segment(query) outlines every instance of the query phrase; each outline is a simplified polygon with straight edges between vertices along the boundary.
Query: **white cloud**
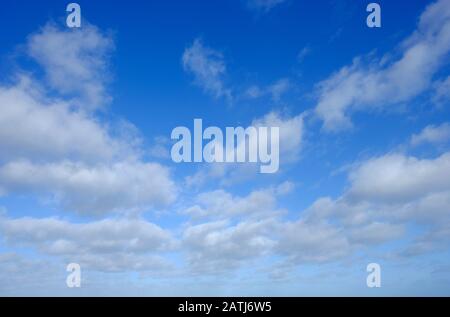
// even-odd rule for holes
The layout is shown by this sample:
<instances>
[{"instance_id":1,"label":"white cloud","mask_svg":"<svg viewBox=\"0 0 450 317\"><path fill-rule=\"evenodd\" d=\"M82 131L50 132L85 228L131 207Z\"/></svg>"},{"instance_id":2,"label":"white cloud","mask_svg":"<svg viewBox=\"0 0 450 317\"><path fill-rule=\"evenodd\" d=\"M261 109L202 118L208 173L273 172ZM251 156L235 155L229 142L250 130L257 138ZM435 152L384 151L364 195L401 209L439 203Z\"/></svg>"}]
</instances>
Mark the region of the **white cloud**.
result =
<instances>
[{"instance_id":1,"label":"white cloud","mask_svg":"<svg viewBox=\"0 0 450 317\"><path fill-rule=\"evenodd\" d=\"M262 88L256 85L252 85L245 91L244 96L245 98L254 99L260 98L267 95L271 97L273 102L279 102L282 96L290 89L292 85L289 79L285 78L281 78L272 84L266 87Z\"/></svg>"},{"instance_id":2,"label":"white cloud","mask_svg":"<svg viewBox=\"0 0 450 317\"><path fill-rule=\"evenodd\" d=\"M66 161L56 163L38 164L27 161L14 161L0 167L0 191L4 193L12 192L21 194L30 193L53 197L53 199L62 204L65 209L86 214L100 214L108 212L132 211L143 210L152 207L163 207L174 201L176 194L176 188L169 176L169 171L161 165L153 163L131 162L120 162L109 165L101 164L90 166L81 163Z\"/></svg>"},{"instance_id":3,"label":"white cloud","mask_svg":"<svg viewBox=\"0 0 450 317\"><path fill-rule=\"evenodd\" d=\"M191 269L201 274L234 269L244 264L256 263L266 256L276 256L294 263L323 262L341 259L362 247L380 244L403 237L409 223L425 223L432 228L416 241L415 250L432 250L438 239L447 241L450 210L450 152L433 159L422 159L401 154L389 154L365 161L350 171L350 187L338 199L320 198L300 214L297 220L281 220L283 209L278 206L277 197L292 191L293 183L286 182L276 187L251 191L247 196L233 195L223 190L207 191L196 196L189 207L180 209L194 222L207 217L209 222L197 224L185 223L180 241L176 241L169 231L140 218L108 219L86 223L73 223L56 218L8 218L0 212L0 233L7 245L33 248L44 254L80 262L88 267L103 271L132 271L164 269L170 265L161 255L180 243L189 263ZM108 102L103 81L95 81L105 69L104 58L111 45L95 28L87 27L86 34L60 30L48 25L40 32L30 37L29 48L32 55L45 67L49 85L63 96L49 98L50 93L24 77L19 84L0 88L0 102L5 108L0 114L0 193L38 194L55 200L65 208L86 214L140 210L170 205L177 196L177 189L170 177L169 170L159 164L144 162L140 157L140 150L129 144L136 140L114 135L89 111ZM360 102L363 106L388 99L393 92L383 84L393 85L398 91L397 101L406 100L430 85L432 75L418 80L410 89L399 77L424 70L426 63L433 71L435 64L422 55L424 49L433 49L433 61L446 51L448 13L438 4L428 9L421 19L419 31L404 44L403 58L385 67L381 64L365 67L360 60L321 85L323 93L341 98L338 111L345 118L347 110ZM186 71L193 74L198 85L215 96L231 99L231 92L224 83L226 69L222 54L196 41L183 53L183 65ZM280 126L280 149L282 162L296 162L299 158L304 136L304 115L284 116L277 112L271 112L251 123L256 126ZM210 177L222 179L222 184L243 171L234 165L213 164L206 174L193 176L193 183ZM439 142L449 137L446 125L430 126L412 138L412 143ZM278 82L267 88L267 92L255 89L252 94L268 93L277 101L290 85L288 80ZM69 63L51 49L58 45L64 45L66 32L72 41L81 41L69 45ZM150 149L150 154L166 158L165 139L155 139L156 146ZM57 80L67 76L83 79L79 84L68 85ZM257 2L267 11L282 0ZM21 262L14 257L0 256L0 265L12 261ZM372 89L385 93L384 97L371 95ZM356 87L366 91L360 94L350 91ZM335 125L335 118L332 113L328 124ZM72 94L78 95L65 101L60 99Z\"/></svg>"},{"instance_id":4,"label":"white cloud","mask_svg":"<svg viewBox=\"0 0 450 317\"><path fill-rule=\"evenodd\" d=\"M368 160L353 169L349 176L350 182L350 188L335 200L326 197L317 200L305 211L303 220L305 224L324 224L331 226L343 236L349 242L353 249L365 246L380 244L405 237L409 225L421 226L420 234L413 234L417 241L397 253L405 255L413 255L437 249L445 249L441 242L448 232L450 225L450 153L446 153L434 159L421 159L400 154L389 154Z\"/></svg>"},{"instance_id":5,"label":"white cloud","mask_svg":"<svg viewBox=\"0 0 450 317\"><path fill-rule=\"evenodd\" d=\"M111 98L107 94L105 86L107 75L108 56L113 48L113 42L110 36L103 34L94 26L86 24L81 28L69 28L61 29L54 25L48 24L38 32L30 36L27 43L28 52L44 69L49 86L65 96L76 96L80 106L90 110L98 108L109 102Z\"/></svg>"},{"instance_id":6,"label":"white cloud","mask_svg":"<svg viewBox=\"0 0 450 317\"><path fill-rule=\"evenodd\" d=\"M198 224L187 223L182 237L183 252L186 252L190 269L196 272L211 273L215 274L230 270L237 269L243 265L258 261L265 256L273 256L276 252L275 248L280 238L280 233L284 231L287 225L278 218L284 214L284 210L278 207L277 199L282 195L288 194L293 190L294 184L290 182L284 182L277 186L254 191L243 197L235 196L223 190L200 193L194 200L195 204L182 212L190 216L193 222L206 217L210 221Z\"/></svg>"},{"instance_id":7,"label":"white cloud","mask_svg":"<svg viewBox=\"0 0 450 317\"><path fill-rule=\"evenodd\" d=\"M82 111L71 109L71 104L60 100L49 99L41 89L28 77L21 77L15 85L9 86L0 86L0 103L2 107L0 114L0 159L4 160L31 157L41 160L50 159L73 158L91 162L102 161L137 156L132 142L111 137L107 127L103 125L92 116Z\"/></svg>"},{"instance_id":8,"label":"white cloud","mask_svg":"<svg viewBox=\"0 0 450 317\"><path fill-rule=\"evenodd\" d=\"M114 43L93 26L86 26L79 30L61 30L50 24L28 38L27 47L29 52L42 66L49 85L43 85L32 75L15 74L16 83L0 86L0 101L2 108L0 117L0 194L36 195L62 205L63 209L85 214L102 214L108 212L135 212L153 208L165 207L175 200L177 189L170 177L169 170L161 165L142 161L141 139L135 126L124 120L112 124L100 119L93 110L106 103L109 98L105 92L105 82L103 78L107 77L107 55Z\"/></svg>"},{"instance_id":9,"label":"white cloud","mask_svg":"<svg viewBox=\"0 0 450 317\"><path fill-rule=\"evenodd\" d=\"M272 216L281 213L281 210L277 209L276 204L277 196L289 193L293 188L293 184L289 182L285 182L274 188L258 190L253 191L246 196L242 197L234 196L223 190L218 190L200 193L194 200L195 204L182 212L194 218L205 217L223 218L227 219L234 217L244 216L246 219L251 217L258 218Z\"/></svg>"},{"instance_id":10,"label":"white cloud","mask_svg":"<svg viewBox=\"0 0 450 317\"><path fill-rule=\"evenodd\" d=\"M49 99L43 90L36 86L30 78L23 76L17 84L7 87L0 87L0 101L3 107L0 113L0 157L1 161L0 170L1 177L0 186L2 193L14 192L22 194L41 194L54 196L55 200L61 202L65 208L79 212L96 214L111 211L137 210L154 206L163 206L173 201L176 194L176 190L167 169L160 165L152 163L146 163L139 160L140 153L138 147L139 141L133 134L128 124L118 126L119 133L114 138L108 126L103 125L95 117L80 110L72 110L69 104L62 101Z\"/></svg>"},{"instance_id":11,"label":"white cloud","mask_svg":"<svg viewBox=\"0 0 450 317\"><path fill-rule=\"evenodd\" d=\"M183 54L182 59L184 70L189 73L193 74L196 84L204 89L204 91L211 94L217 98L224 97L231 101L232 97L231 90L225 86L224 77L226 74L226 65L222 53L206 46L203 43L200 39L196 39L191 46L186 48Z\"/></svg>"},{"instance_id":12,"label":"white cloud","mask_svg":"<svg viewBox=\"0 0 450 317\"><path fill-rule=\"evenodd\" d=\"M235 269L244 263L250 261L256 261L260 257L268 254L275 244L275 242L271 237L273 231L276 226L276 222L269 220L250 222L244 221L234 225L225 220L221 221L205 223L188 227L183 234L183 243L191 269L203 274L214 273L220 273L226 270Z\"/></svg>"},{"instance_id":13,"label":"white cloud","mask_svg":"<svg viewBox=\"0 0 450 317\"><path fill-rule=\"evenodd\" d=\"M450 153L446 153L434 159L418 159L414 157L409 157L399 154L390 154L367 161L349 175L352 185L348 193L349 198L359 200L383 202L408 202L418 197L423 196L429 193L438 192L445 190L450 190Z\"/></svg>"},{"instance_id":14,"label":"white cloud","mask_svg":"<svg viewBox=\"0 0 450 317\"><path fill-rule=\"evenodd\" d=\"M450 140L450 123L444 123L438 126L434 125L430 125L424 128L419 134L415 134L411 137L410 144L413 146L417 146L423 144L441 144L446 142Z\"/></svg>"},{"instance_id":15,"label":"white cloud","mask_svg":"<svg viewBox=\"0 0 450 317\"><path fill-rule=\"evenodd\" d=\"M44 218L40 219L27 217L14 219L1 217L0 222L0 232L4 241L7 245L34 248L45 254L59 257L77 262L85 268L105 271L136 270L155 269L166 263L158 254L173 249L175 242L171 234L154 224L141 219L108 219L87 223L72 223L55 218Z\"/></svg>"},{"instance_id":16,"label":"white cloud","mask_svg":"<svg viewBox=\"0 0 450 317\"><path fill-rule=\"evenodd\" d=\"M370 60L367 64L360 58L356 58L351 66L346 66L318 85L319 99L315 111L319 118L323 120L325 130L337 130L347 127L351 124L348 115L353 111L381 109L400 103L409 101L431 87L433 83L433 77L443 65L448 64L448 54L450 50L450 3L445 0L440 0L428 7L421 16L417 30L400 46L401 55L399 59L392 61L380 60Z\"/></svg>"}]
</instances>

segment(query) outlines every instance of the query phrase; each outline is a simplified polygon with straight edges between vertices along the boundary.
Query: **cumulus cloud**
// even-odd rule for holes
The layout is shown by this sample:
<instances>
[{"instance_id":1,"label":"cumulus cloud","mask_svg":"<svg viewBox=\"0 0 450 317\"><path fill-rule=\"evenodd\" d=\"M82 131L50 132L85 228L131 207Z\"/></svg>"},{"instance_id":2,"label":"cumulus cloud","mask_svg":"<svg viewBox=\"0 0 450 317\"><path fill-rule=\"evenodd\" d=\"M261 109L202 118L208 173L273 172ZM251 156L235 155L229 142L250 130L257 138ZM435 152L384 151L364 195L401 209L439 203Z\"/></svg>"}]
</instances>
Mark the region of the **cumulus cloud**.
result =
<instances>
[{"instance_id":1,"label":"cumulus cloud","mask_svg":"<svg viewBox=\"0 0 450 317\"><path fill-rule=\"evenodd\" d=\"M259 190L249 190L247 195L231 193L223 189L211 190L199 193L186 203L175 206L189 221L176 230L180 235L178 240L167 230L142 218L123 218L77 223L59 218L10 218L0 210L0 235L5 246L35 249L43 255L78 262L86 267L102 271L149 271L171 268L164 252L175 251L185 255L190 269L200 274L219 273L263 260L267 257L296 264L325 262L342 259L367 246L378 245L404 236L410 224L424 225L424 234L418 237L404 254L417 254L445 246L449 236L450 184L450 152L434 158L420 158L398 153L390 153L363 162L354 166L348 176L349 186L339 198L322 197L295 217L284 218L284 208L280 207L279 197L292 191L294 185L289 182ZM32 76L24 76L17 84L0 86L0 103L4 109L0 112L0 194L34 194L52 200L66 209L89 215L167 207L177 199L177 188L166 167L143 160L135 138L113 135L108 124L97 118L94 110L109 102L103 78L106 71L108 53L113 45L109 38L90 25L80 31L63 30L50 24L29 38L27 45L30 54L43 66L47 81L45 85L36 84ZM396 103L409 100L432 85L435 72L448 53L450 12L445 2L440 1L427 9L421 18L418 31L402 44L400 59L385 63L357 61L319 85L320 99L315 112L324 119L326 128L333 128L346 123L349 112L367 107L378 107L386 101ZM226 67L222 54L196 40L184 52L182 60L184 69L194 76L195 83L217 98L232 99L231 91L225 83ZM287 116L277 112L271 112L252 121L253 126L274 126L280 128L280 152L282 164L295 162L299 160L304 138L304 115ZM220 179L219 186L236 176L242 176L244 170L254 175L247 165L212 164L205 174L195 174L190 180L194 183ZM411 138L411 144L438 143L448 140L448 123L440 126L429 126ZM256 97L267 94L277 102L289 87L289 80L281 80L266 88L255 88L252 94ZM166 139L155 139L155 146L148 153L161 159L167 157ZM11 263L26 264L15 256L0 254L0 271L13 269ZM268 11L282 0L254 1L264 11ZM75 83L64 82L65 77L76 78Z\"/></svg>"},{"instance_id":2,"label":"cumulus cloud","mask_svg":"<svg viewBox=\"0 0 450 317\"><path fill-rule=\"evenodd\" d=\"M437 145L445 143L450 140L450 123L444 123L440 125L430 125L426 127L419 133L412 136L410 142L411 146L417 146L423 144L437 144Z\"/></svg>"},{"instance_id":3,"label":"cumulus cloud","mask_svg":"<svg viewBox=\"0 0 450 317\"><path fill-rule=\"evenodd\" d=\"M0 154L1 192L5 194L10 192L52 195L67 208L78 212L98 214L103 212L147 208L151 206L162 206L173 201L176 190L167 169L158 164L141 162L137 139L133 136L129 138L126 131L120 137L113 137L108 127L91 115L79 110L72 110L69 104L63 101L47 99L44 92L34 85L31 78L23 78L15 85L0 88L0 100L2 107L0 114Z\"/></svg>"},{"instance_id":4,"label":"cumulus cloud","mask_svg":"<svg viewBox=\"0 0 450 317\"><path fill-rule=\"evenodd\" d=\"M155 208L163 208L174 201L177 191L168 169L160 164L144 161L142 157L141 140L136 127L124 120L112 123L100 118L95 110L107 105L110 100L106 87L108 72L108 56L113 46L112 39L93 26L88 25L78 30L61 29L50 23L29 37L26 46L28 54L42 67L45 78L42 83L37 74L23 71L13 74L11 84L0 84L0 102L2 106L0 113L0 196L18 195L44 198L59 209L72 211L89 216L113 212L129 214ZM170 233L154 224L139 218L107 219L85 223L74 223L56 218L8 218L5 211L0 216L0 235L2 246L28 248L52 259L59 259L67 263L77 262L89 269L103 271L149 271L167 269L171 265L160 253L171 250L176 242ZM27 263L24 259L13 256L6 262ZM3 270L5 262L0 255L0 264Z\"/></svg>"},{"instance_id":5,"label":"cumulus cloud","mask_svg":"<svg viewBox=\"0 0 450 317\"><path fill-rule=\"evenodd\" d=\"M441 67L448 63L448 55L450 51L450 3L445 0L441 0L429 6L421 15L417 30L399 46L401 53L399 58L392 60L386 59L365 61L361 58L356 58L351 65L344 67L327 79L318 84L318 101L315 111L319 118L322 119L326 130L335 131L352 125L348 115L355 111L383 109L401 103L407 102L432 87L434 77Z\"/></svg>"},{"instance_id":6,"label":"cumulus cloud","mask_svg":"<svg viewBox=\"0 0 450 317\"><path fill-rule=\"evenodd\" d=\"M286 224L280 220L285 211L278 207L278 197L289 193L294 189L294 184L290 182L285 182L274 187L253 191L246 196L240 197L221 190L201 193L194 198L194 205L182 211L186 215L190 216L192 222L186 223L182 238L182 245L187 255L190 270L215 274L238 268L265 256L273 256L276 252L276 246L280 237L280 232L284 231ZM195 225L196 221L205 220L208 221Z\"/></svg>"},{"instance_id":7,"label":"cumulus cloud","mask_svg":"<svg viewBox=\"0 0 450 317\"><path fill-rule=\"evenodd\" d=\"M90 162L105 161L136 156L136 151L133 146L133 142L112 137L107 127L92 116L83 111L71 109L71 104L61 100L48 98L43 90L29 77L22 76L15 84L8 86L0 86L0 103L2 107L0 114L0 140L1 146L0 159L4 160L31 157L41 160L52 160L64 158L72 158Z\"/></svg>"},{"instance_id":8,"label":"cumulus cloud","mask_svg":"<svg viewBox=\"0 0 450 317\"><path fill-rule=\"evenodd\" d=\"M297 221L286 221L278 216L283 215L277 212L276 201L276 195L283 194L292 190L292 183L285 183L270 191L266 190L250 194L246 197L239 198L222 191L202 194L197 197L197 201L205 207L200 209L196 205L191 211L193 216L200 211L215 218L222 217L223 220L188 226L183 235L183 246L187 249L189 262L191 269L215 274L257 261L266 256L279 256L281 261L290 265L295 265L309 263L320 263L341 260L350 255L359 248L369 245L380 244L403 235L403 226L377 222L369 223L363 226L357 226L347 231L343 226L331 222L331 215L327 213L322 214L320 218L313 218L310 211L304 211ZM230 220L238 215L245 215L244 219L237 222ZM229 210L243 212L237 215ZM258 214L258 218L252 218L253 213ZM266 220L258 221L262 217Z\"/></svg>"},{"instance_id":9,"label":"cumulus cloud","mask_svg":"<svg viewBox=\"0 0 450 317\"><path fill-rule=\"evenodd\" d=\"M419 196L450 189L450 153L446 153L434 159L418 159L414 157L409 157L399 154L390 154L367 161L356 170L351 173L350 178L352 186L348 193L349 198L358 200L373 201L400 202L407 202Z\"/></svg>"},{"instance_id":10,"label":"cumulus cloud","mask_svg":"<svg viewBox=\"0 0 450 317\"><path fill-rule=\"evenodd\" d=\"M47 255L58 256L64 259L69 259L82 265L87 269L95 269L105 271L133 270L157 268L165 262L158 253L170 250L174 247L174 241L171 234L154 224L141 219L108 219L87 223L73 223L55 218L44 218L40 219L27 217L14 219L3 217L0 220L0 231L3 241L8 245L34 248Z\"/></svg>"},{"instance_id":11,"label":"cumulus cloud","mask_svg":"<svg viewBox=\"0 0 450 317\"><path fill-rule=\"evenodd\" d=\"M81 28L66 28L62 29L52 24L48 24L39 31L28 38L27 46L29 54L42 66L45 71L48 85L64 96L72 97L76 96L78 105L89 110L96 109L109 102L111 98L107 94L105 85L107 76L108 57L114 46L112 38L102 33L93 25L86 24Z\"/></svg>"},{"instance_id":12,"label":"cumulus cloud","mask_svg":"<svg viewBox=\"0 0 450 317\"><path fill-rule=\"evenodd\" d=\"M445 153L433 159L421 159L400 154L388 154L365 161L351 171L349 176L350 184L349 189L336 199L324 197L315 201L310 207L305 210L303 222L313 224L325 224L333 226L353 247L376 245L404 237L408 227L413 225L422 227L421 235L415 235L416 241L398 254L409 255L422 253L443 247L439 239L433 237L443 237L448 230L450 223L450 174L449 153Z\"/></svg>"},{"instance_id":13,"label":"cumulus cloud","mask_svg":"<svg viewBox=\"0 0 450 317\"><path fill-rule=\"evenodd\" d=\"M160 165L153 163L129 162L120 162L109 165L100 164L93 166L87 166L81 163L67 161L55 163L37 164L27 161L14 161L0 167L0 191L4 193L12 192L19 193L36 193L50 196L69 210L87 214L100 214L108 212L130 211L146 209L152 207L162 207L172 202L176 195L175 185L170 179L168 170Z\"/></svg>"},{"instance_id":14,"label":"cumulus cloud","mask_svg":"<svg viewBox=\"0 0 450 317\"><path fill-rule=\"evenodd\" d=\"M277 196L287 194L292 190L294 185L290 182L285 182L276 187L253 191L245 197L237 197L223 190L218 190L200 193L195 199L195 204L182 212L194 218L206 217L223 218L227 219L232 217L243 216L246 218L254 217L258 218L272 216L281 212L276 206Z\"/></svg>"},{"instance_id":15,"label":"cumulus cloud","mask_svg":"<svg viewBox=\"0 0 450 317\"><path fill-rule=\"evenodd\" d=\"M50 24L28 38L27 46L29 54L38 61L46 74L47 84L43 84L31 74L15 74L13 83L0 85L0 102L2 106L0 119L0 194L36 195L61 205L63 209L85 214L102 214L108 212L132 212L164 207L173 202L176 196L176 189L167 168L155 163L145 162L142 158L141 140L136 128L130 123L123 120L113 124L99 118L93 110L106 103L108 99L103 78L107 76L107 55L113 45L110 38L93 26L86 26L79 30L60 29Z\"/></svg>"},{"instance_id":16,"label":"cumulus cloud","mask_svg":"<svg viewBox=\"0 0 450 317\"><path fill-rule=\"evenodd\" d=\"M183 234L183 244L191 270L204 274L213 273L220 273L224 271L237 268L244 263L250 261L255 261L260 257L268 254L275 244L275 242L271 236L276 224L275 220L269 219L261 221L242 221L235 225L231 224L227 220L205 223L188 227Z\"/></svg>"},{"instance_id":17,"label":"cumulus cloud","mask_svg":"<svg viewBox=\"0 0 450 317\"><path fill-rule=\"evenodd\" d=\"M202 88L206 92L211 94L217 98L224 97L230 102L232 98L231 90L227 88L224 79L226 72L226 66L223 55L222 53L204 45L201 39L196 39L191 46L187 47L184 52L182 58L183 67L185 71L193 75L195 83Z\"/></svg>"}]
</instances>

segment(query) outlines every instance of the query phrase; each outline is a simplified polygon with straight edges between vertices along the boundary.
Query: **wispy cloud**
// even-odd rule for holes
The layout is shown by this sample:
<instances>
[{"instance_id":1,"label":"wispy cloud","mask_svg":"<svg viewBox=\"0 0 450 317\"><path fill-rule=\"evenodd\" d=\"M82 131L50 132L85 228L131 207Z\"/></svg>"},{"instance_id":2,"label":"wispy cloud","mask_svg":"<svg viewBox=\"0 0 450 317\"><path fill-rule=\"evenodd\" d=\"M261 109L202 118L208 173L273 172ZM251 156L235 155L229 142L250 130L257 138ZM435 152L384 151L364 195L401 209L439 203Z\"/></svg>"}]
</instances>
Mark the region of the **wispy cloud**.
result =
<instances>
[{"instance_id":1,"label":"wispy cloud","mask_svg":"<svg viewBox=\"0 0 450 317\"><path fill-rule=\"evenodd\" d=\"M415 97L432 87L434 76L442 66L448 64L448 54L450 50L450 3L445 0L441 0L429 6L421 16L417 30L403 42L399 48L401 52L401 58L391 61L379 60L369 57L367 61L362 58L355 58L352 64L344 67L327 79L318 84L318 101L315 111L318 117L323 120L324 128L330 131L340 130L351 126L350 113L357 111L384 109L388 106L410 101Z\"/></svg>"},{"instance_id":2,"label":"wispy cloud","mask_svg":"<svg viewBox=\"0 0 450 317\"><path fill-rule=\"evenodd\" d=\"M266 87L261 87L257 85L252 85L246 90L244 94L244 98L257 99L266 96L270 96L273 102L279 102L284 94L287 93L292 86L292 84L288 78L281 78L272 84Z\"/></svg>"},{"instance_id":3,"label":"wispy cloud","mask_svg":"<svg viewBox=\"0 0 450 317\"><path fill-rule=\"evenodd\" d=\"M245 0L247 1L247 5L250 9L265 12L267 12L279 5L287 1L285 0Z\"/></svg>"},{"instance_id":4,"label":"wispy cloud","mask_svg":"<svg viewBox=\"0 0 450 317\"><path fill-rule=\"evenodd\" d=\"M432 125L426 126L420 133L412 135L410 142L411 146L417 146L423 144L435 144L439 145L450 141L450 123L444 123L440 125Z\"/></svg>"},{"instance_id":5,"label":"wispy cloud","mask_svg":"<svg viewBox=\"0 0 450 317\"><path fill-rule=\"evenodd\" d=\"M206 92L211 94L217 98L223 97L230 101L232 100L232 94L230 89L225 85L225 77L227 72L226 68L226 64L222 53L204 45L201 39L196 39L191 46L187 47L184 52L182 58L183 67L186 72L191 73L194 77L194 82Z\"/></svg>"}]
</instances>

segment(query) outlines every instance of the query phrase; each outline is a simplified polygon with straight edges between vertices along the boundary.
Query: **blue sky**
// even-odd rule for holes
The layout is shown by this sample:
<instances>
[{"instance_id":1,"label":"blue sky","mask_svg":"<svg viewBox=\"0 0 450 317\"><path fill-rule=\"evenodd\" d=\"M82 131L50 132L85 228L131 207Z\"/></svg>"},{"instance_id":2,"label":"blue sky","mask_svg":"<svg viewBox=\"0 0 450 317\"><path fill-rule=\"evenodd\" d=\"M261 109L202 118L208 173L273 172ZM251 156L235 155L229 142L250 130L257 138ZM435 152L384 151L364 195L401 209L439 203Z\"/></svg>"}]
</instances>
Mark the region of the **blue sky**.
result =
<instances>
[{"instance_id":1,"label":"blue sky","mask_svg":"<svg viewBox=\"0 0 450 317\"><path fill-rule=\"evenodd\" d=\"M12 1L3 2L0 17L0 290L0 295L369 295L450 295L450 182L450 0L401 2L379 1L382 11L382 28L366 27L368 1L332 1L270 0L124 2L78 1L82 11L82 28L71 30L65 25L65 1ZM174 163L170 157L171 131L178 126L192 127L194 118L201 118L206 126L275 126L280 128L280 170L275 174L261 174L254 164L212 163ZM66 265L73 262L82 265L82 287L66 288ZM382 288L366 287L366 265L373 262L381 264Z\"/></svg>"}]
</instances>

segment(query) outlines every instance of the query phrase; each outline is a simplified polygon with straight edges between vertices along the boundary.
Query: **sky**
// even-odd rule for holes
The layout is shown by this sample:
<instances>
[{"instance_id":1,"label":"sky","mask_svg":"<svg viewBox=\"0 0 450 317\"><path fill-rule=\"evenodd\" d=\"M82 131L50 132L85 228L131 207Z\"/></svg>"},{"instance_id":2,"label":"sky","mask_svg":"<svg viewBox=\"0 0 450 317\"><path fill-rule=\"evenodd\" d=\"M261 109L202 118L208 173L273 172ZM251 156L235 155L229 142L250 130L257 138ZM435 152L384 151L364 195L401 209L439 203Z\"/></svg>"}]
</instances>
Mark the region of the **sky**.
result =
<instances>
[{"instance_id":1,"label":"sky","mask_svg":"<svg viewBox=\"0 0 450 317\"><path fill-rule=\"evenodd\" d=\"M381 28L369 28L366 23L368 1L333 0L121 1L80 1L82 24L79 29L66 26L66 0L3 0L0 13L0 296L346 296L450 296L450 0L424 1L373 1L381 5ZM193 129L194 119L202 119L204 127L279 127L279 170L265 175L256 163L175 163L171 156L173 128L184 126ZM81 287L67 287L67 264L78 263L81 269ZM367 287L367 265L376 262L381 269L381 287Z\"/></svg>"}]
</instances>

